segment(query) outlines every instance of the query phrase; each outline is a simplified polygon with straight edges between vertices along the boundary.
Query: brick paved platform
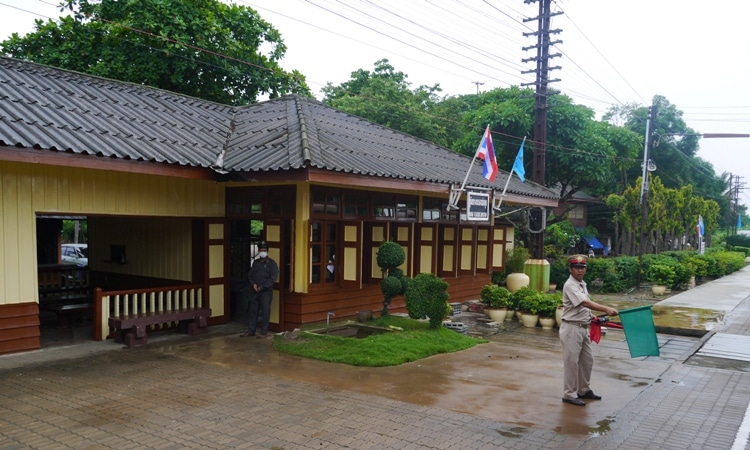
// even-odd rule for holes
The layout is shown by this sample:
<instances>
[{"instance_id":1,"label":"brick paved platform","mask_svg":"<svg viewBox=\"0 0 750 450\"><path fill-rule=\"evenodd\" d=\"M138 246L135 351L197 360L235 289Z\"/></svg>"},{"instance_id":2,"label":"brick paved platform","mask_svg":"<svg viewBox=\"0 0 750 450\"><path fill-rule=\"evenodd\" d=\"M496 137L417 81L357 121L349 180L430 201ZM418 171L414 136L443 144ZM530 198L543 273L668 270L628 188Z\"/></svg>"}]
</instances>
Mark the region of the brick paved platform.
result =
<instances>
[{"instance_id":1,"label":"brick paved platform","mask_svg":"<svg viewBox=\"0 0 750 450\"><path fill-rule=\"evenodd\" d=\"M557 334L506 326L490 338L492 342L458 354L441 355L393 368L368 369L316 362L274 353L269 340L244 340L236 337L241 324L213 327L206 337L154 336L147 349L127 350L113 343L96 343L0 357L0 448L120 448L375 449L525 449L548 448L613 449L748 449L750 372L743 367L692 356L714 332L750 335L750 297L738 300L721 327L700 340L659 335L662 357L630 359L621 335L611 331L597 348L593 385L606 398L582 408L562 404L559 399L561 366ZM748 268L735 275L734 285L750 285ZM710 295L729 295L720 290Z\"/></svg>"}]
</instances>

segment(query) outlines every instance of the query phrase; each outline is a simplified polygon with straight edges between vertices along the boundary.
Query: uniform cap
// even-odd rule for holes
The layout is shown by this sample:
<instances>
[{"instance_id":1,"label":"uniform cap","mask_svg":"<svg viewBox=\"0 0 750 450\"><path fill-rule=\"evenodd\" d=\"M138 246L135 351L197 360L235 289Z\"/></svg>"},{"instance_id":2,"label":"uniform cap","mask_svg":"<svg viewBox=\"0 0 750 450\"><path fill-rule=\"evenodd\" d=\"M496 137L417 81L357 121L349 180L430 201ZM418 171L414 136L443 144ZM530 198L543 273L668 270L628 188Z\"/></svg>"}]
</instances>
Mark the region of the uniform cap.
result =
<instances>
[{"instance_id":1,"label":"uniform cap","mask_svg":"<svg viewBox=\"0 0 750 450\"><path fill-rule=\"evenodd\" d=\"M580 255L573 255L568 258L568 263L570 267L587 267L587 256L578 254Z\"/></svg>"}]
</instances>

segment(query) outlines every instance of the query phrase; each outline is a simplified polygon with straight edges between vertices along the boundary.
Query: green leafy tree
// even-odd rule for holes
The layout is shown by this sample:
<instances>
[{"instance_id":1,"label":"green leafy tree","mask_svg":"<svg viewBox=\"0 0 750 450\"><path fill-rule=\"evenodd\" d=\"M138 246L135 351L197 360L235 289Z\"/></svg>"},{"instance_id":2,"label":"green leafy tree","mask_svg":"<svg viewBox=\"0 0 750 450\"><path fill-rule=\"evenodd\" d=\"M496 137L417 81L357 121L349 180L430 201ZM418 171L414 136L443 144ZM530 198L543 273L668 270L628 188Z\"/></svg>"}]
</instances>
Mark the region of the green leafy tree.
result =
<instances>
[{"instance_id":1,"label":"green leafy tree","mask_svg":"<svg viewBox=\"0 0 750 450\"><path fill-rule=\"evenodd\" d=\"M718 176L710 163L697 156L700 136L698 132L688 127L683 119L683 112L661 95L655 95L651 101L656 110L655 120L650 126L654 137L650 154L650 158L655 164L665 186L669 188L678 189L683 186L692 185L695 194L714 201L719 205L721 213L718 219L724 227L732 217L736 223L736 216L731 216L726 194L729 185L727 173ZM649 114L648 107L630 104L624 106L613 108L604 116L604 120L623 124L625 128L642 137L645 136L647 119ZM624 173L625 187L629 181L643 175L640 164L632 164ZM643 161L643 146L641 146L637 160ZM610 192L622 192L616 189Z\"/></svg>"},{"instance_id":2,"label":"green leafy tree","mask_svg":"<svg viewBox=\"0 0 750 450\"><path fill-rule=\"evenodd\" d=\"M375 62L374 71L360 69L351 73L351 79L337 86L328 83L322 90L324 94L323 102L332 107L413 136L418 137L442 146L447 144L445 126L439 121L433 119L436 105L439 100L438 94L441 90L439 85L429 86L423 85L411 90L411 84L407 80L408 76L394 68L386 58Z\"/></svg>"},{"instance_id":3,"label":"green leafy tree","mask_svg":"<svg viewBox=\"0 0 750 450\"><path fill-rule=\"evenodd\" d=\"M36 31L21 37L16 32L0 45L3 54L17 58L99 76L151 86L225 104L245 104L257 101L259 94L274 97L290 93L310 95L305 79L298 71L286 72L278 65L286 51L281 35L252 9L215 0L151 0L129 1L103 0L65 0L62 6L73 14L54 21L36 20Z\"/></svg>"},{"instance_id":4,"label":"green leafy tree","mask_svg":"<svg viewBox=\"0 0 750 450\"><path fill-rule=\"evenodd\" d=\"M549 107L545 173L545 185L555 187L561 195L561 200L565 201L581 190L597 194L606 194L617 188L624 189L624 184L616 182L622 177L612 177L612 173L622 173L634 165L638 150L642 145L642 139L630 130L604 122L594 120L594 110L584 106L574 104L571 98L564 95L551 96ZM500 167L507 170L512 166L520 145L522 136L528 136L525 155L533 154L534 138L533 134L534 114L533 90L514 87L499 89L479 94L471 103L474 108L461 116L465 132L462 138L456 139L454 149L466 155L473 155L483 129L488 123L494 133L493 139ZM532 166L527 162L527 177ZM525 161L531 161L530 156L525 156ZM565 214L558 219L565 220Z\"/></svg>"},{"instance_id":5,"label":"green leafy tree","mask_svg":"<svg viewBox=\"0 0 750 450\"><path fill-rule=\"evenodd\" d=\"M636 255L638 248L638 240L642 227L645 242L642 243L644 253L656 253L677 248L681 249L684 243L683 236L687 237L694 249L698 246L698 237L695 230L699 215L703 217L706 234L706 242L710 245L711 232L718 226L719 206L716 202L692 195L692 186L686 186L679 189L666 188L658 176L652 178L649 183L648 212L646 223L642 224L642 210L640 200L640 178L621 195L611 195L606 198L607 205L615 211L614 218L619 237L616 253L628 255Z\"/></svg>"}]
</instances>

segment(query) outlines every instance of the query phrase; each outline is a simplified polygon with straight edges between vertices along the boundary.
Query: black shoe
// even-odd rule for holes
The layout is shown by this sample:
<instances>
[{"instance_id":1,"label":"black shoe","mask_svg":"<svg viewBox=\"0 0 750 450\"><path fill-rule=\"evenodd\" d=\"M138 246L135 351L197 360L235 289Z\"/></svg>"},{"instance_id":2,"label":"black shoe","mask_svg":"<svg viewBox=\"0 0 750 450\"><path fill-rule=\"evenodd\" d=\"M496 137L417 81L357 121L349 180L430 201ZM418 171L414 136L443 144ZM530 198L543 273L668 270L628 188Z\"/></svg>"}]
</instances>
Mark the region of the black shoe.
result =
<instances>
[{"instance_id":1,"label":"black shoe","mask_svg":"<svg viewBox=\"0 0 750 450\"><path fill-rule=\"evenodd\" d=\"M567 403L578 406L585 406L586 404L585 402L581 400L576 398L574 399L566 398L562 398L562 402Z\"/></svg>"},{"instance_id":2,"label":"black shoe","mask_svg":"<svg viewBox=\"0 0 750 450\"><path fill-rule=\"evenodd\" d=\"M598 395L594 394L593 390L588 390L587 392L583 394L579 394L578 397L579 399L600 400L602 399L602 397Z\"/></svg>"}]
</instances>

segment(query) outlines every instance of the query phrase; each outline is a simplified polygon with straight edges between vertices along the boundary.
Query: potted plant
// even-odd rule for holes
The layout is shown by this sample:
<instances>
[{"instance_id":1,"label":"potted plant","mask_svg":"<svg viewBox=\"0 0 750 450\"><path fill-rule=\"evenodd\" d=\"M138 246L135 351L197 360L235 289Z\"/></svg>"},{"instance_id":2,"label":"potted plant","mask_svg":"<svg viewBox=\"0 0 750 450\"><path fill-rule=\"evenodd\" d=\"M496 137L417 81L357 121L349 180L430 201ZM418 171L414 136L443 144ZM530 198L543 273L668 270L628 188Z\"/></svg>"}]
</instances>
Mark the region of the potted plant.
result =
<instances>
[{"instance_id":1,"label":"potted plant","mask_svg":"<svg viewBox=\"0 0 750 450\"><path fill-rule=\"evenodd\" d=\"M521 320L524 326L533 328L537 325L539 317L539 309L543 302L545 293L538 292L528 287L524 287L515 292L517 293L515 302L518 308L521 312Z\"/></svg>"},{"instance_id":2,"label":"potted plant","mask_svg":"<svg viewBox=\"0 0 750 450\"><path fill-rule=\"evenodd\" d=\"M508 308L510 304L510 292L505 287L489 284L482 288L480 295L480 301L484 306L487 316L495 322L501 323L505 320Z\"/></svg>"},{"instance_id":3,"label":"potted plant","mask_svg":"<svg viewBox=\"0 0 750 450\"><path fill-rule=\"evenodd\" d=\"M529 253L526 248L519 246L515 246L514 248L506 252L506 266L508 271L510 271L506 278L506 286L511 293L515 292L525 286L529 286L530 282L529 276L524 273L524 267L526 262L529 258Z\"/></svg>"},{"instance_id":4,"label":"potted plant","mask_svg":"<svg viewBox=\"0 0 750 450\"><path fill-rule=\"evenodd\" d=\"M498 271L493 271L491 275L491 282L496 285L500 286L505 285L506 282L507 272L506 270L502 270Z\"/></svg>"},{"instance_id":5,"label":"potted plant","mask_svg":"<svg viewBox=\"0 0 750 450\"><path fill-rule=\"evenodd\" d=\"M556 315L556 311L558 310L558 306L562 306L562 298L560 293L544 293L539 305L538 308L539 319L543 329L552 329L555 323Z\"/></svg>"},{"instance_id":6,"label":"potted plant","mask_svg":"<svg viewBox=\"0 0 750 450\"><path fill-rule=\"evenodd\" d=\"M647 277L649 281L653 282L652 291L655 295L663 295L668 287L670 287L674 284L675 276L675 272L673 268L665 264L658 264L658 263L651 266L648 271Z\"/></svg>"}]
</instances>

